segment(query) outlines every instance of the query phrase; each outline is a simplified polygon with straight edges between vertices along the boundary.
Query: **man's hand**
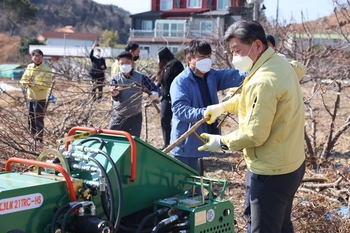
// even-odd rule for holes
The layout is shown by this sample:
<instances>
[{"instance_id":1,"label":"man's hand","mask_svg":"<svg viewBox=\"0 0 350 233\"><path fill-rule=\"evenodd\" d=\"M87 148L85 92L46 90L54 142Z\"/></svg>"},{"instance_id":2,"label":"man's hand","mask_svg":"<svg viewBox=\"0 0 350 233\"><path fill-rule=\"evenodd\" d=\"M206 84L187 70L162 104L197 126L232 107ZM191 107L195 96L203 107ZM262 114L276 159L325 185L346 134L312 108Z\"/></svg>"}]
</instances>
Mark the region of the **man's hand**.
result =
<instances>
[{"instance_id":1,"label":"man's hand","mask_svg":"<svg viewBox=\"0 0 350 233\"><path fill-rule=\"evenodd\" d=\"M152 91L150 96L149 97L152 101L156 100L159 96L160 95L156 92Z\"/></svg>"},{"instance_id":2,"label":"man's hand","mask_svg":"<svg viewBox=\"0 0 350 233\"><path fill-rule=\"evenodd\" d=\"M222 136L220 135L216 135L204 133L203 132L200 136L204 139L207 139L208 141L207 143L202 146L198 148L198 151L209 151L214 152L212 151L217 151L221 150L220 139L221 141Z\"/></svg>"},{"instance_id":3,"label":"man's hand","mask_svg":"<svg viewBox=\"0 0 350 233\"><path fill-rule=\"evenodd\" d=\"M119 93L120 92L118 88L115 88L111 89L111 95L113 96L117 96Z\"/></svg>"},{"instance_id":4,"label":"man's hand","mask_svg":"<svg viewBox=\"0 0 350 233\"><path fill-rule=\"evenodd\" d=\"M211 105L208 106L204 112L204 117L208 116L211 118L206 122L209 124L210 124L214 123L217 118L223 113L225 112L225 110L222 104L220 102L219 104Z\"/></svg>"},{"instance_id":5,"label":"man's hand","mask_svg":"<svg viewBox=\"0 0 350 233\"><path fill-rule=\"evenodd\" d=\"M32 83L28 83L27 86L27 87L32 88L30 87L35 87L36 85L36 83L34 82L30 82Z\"/></svg>"}]
</instances>

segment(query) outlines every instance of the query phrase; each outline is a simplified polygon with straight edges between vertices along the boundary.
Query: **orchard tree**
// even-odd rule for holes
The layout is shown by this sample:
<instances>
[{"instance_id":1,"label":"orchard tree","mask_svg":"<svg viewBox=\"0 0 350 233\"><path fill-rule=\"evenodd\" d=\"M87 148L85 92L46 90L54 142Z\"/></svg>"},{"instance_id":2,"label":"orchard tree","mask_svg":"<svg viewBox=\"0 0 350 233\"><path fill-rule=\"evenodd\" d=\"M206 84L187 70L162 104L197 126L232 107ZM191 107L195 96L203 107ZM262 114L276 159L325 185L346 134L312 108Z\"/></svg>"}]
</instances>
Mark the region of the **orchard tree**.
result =
<instances>
[{"instance_id":1,"label":"orchard tree","mask_svg":"<svg viewBox=\"0 0 350 233\"><path fill-rule=\"evenodd\" d=\"M31 4L29 0L4 0L3 5L3 6L5 10L6 17L9 23L9 33L11 37L13 36L14 32L20 23L27 23L31 20L35 19L38 9L32 4Z\"/></svg>"},{"instance_id":2,"label":"orchard tree","mask_svg":"<svg viewBox=\"0 0 350 233\"><path fill-rule=\"evenodd\" d=\"M102 41L101 44L102 46L107 47L115 47L119 38L118 30L113 32L108 30L105 30L101 36Z\"/></svg>"},{"instance_id":3,"label":"orchard tree","mask_svg":"<svg viewBox=\"0 0 350 233\"><path fill-rule=\"evenodd\" d=\"M25 38L21 38L20 43L18 48L18 52L20 56L20 57L23 61L25 57L30 54L31 51L29 51L29 45L43 45L45 44L37 39L38 38L32 37L23 37Z\"/></svg>"}]
</instances>

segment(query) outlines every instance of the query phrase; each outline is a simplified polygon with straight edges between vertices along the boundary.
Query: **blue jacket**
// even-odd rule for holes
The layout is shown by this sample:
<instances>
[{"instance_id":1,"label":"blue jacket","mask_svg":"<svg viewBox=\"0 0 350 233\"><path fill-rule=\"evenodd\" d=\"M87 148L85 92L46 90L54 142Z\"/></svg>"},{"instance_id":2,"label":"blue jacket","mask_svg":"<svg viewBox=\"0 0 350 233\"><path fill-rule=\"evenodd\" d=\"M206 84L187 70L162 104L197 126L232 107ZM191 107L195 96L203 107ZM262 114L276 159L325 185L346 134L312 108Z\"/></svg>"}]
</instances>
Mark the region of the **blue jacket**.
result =
<instances>
[{"instance_id":1,"label":"blue jacket","mask_svg":"<svg viewBox=\"0 0 350 233\"><path fill-rule=\"evenodd\" d=\"M204 106L199 88L191 70L188 66L187 68L176 77L172 83L170 89L170 93L172 104L172 110L173 114L171 136L171 144L175 141L196 123L204 117L204 111L207 106ZM239 73L238 69L233 68L226 70L217 70L211 69L206 75L211 99L213 104L218 104L219 102L217 92L232 87L237 87L242 83L245 77L245 74ZM205 151L199 152L197 148L203 144L192 134L183 141L183 142L174 148L171 152L172 156L189 157L204 157L209 156L209 152ZM204 132L208 132L208 125L204 122L196 131L199 135Z\"/></svg>"}]
</instances>

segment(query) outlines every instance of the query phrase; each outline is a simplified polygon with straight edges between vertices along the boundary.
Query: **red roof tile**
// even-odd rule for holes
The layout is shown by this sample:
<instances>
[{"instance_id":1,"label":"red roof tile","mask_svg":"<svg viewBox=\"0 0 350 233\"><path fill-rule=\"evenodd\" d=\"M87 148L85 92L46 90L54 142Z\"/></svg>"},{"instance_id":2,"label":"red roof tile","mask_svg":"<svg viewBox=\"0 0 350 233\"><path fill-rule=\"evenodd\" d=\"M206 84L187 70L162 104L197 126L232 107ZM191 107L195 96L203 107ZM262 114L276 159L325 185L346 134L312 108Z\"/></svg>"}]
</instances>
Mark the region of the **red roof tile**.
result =
<instances>
[{"instance_id":1,"label":"red roof tile","mask_svg":"<svg viewBox=\"0 0 350 233\"><path fill-rule=\"evenodd\" d=\"M171 16L172 17L181 16L185 16L183 15L189 16L192 14L201 13L205 12L210 11L210 8L173 8L173 9L166 11L161 12L161 16L162 18Z\"/></svg>"}]
</instances>

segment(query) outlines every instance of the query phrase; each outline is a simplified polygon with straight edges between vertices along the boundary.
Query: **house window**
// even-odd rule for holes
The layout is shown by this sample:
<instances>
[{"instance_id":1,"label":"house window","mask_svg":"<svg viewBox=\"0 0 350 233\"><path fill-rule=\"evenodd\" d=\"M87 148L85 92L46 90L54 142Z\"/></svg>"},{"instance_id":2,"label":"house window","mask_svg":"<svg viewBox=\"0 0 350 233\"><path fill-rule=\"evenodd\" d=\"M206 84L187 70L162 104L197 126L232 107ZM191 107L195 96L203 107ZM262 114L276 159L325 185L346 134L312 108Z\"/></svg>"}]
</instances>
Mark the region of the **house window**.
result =
<instances>
[{"instance_id":1,"label":"house window","mask_svg":"<svg viewBox=\"0 0 350 233\"><path fill-rule=\"evenodd\" d=\"M204 21L200 22L200 27L201 31L212 31L212 21Z\"/></svg>"},{"instance_id":2,"label":"house window","mask_svg":"<svg viewBox=\"0 0 350 233\"><path fill-rule=\"evenodd\" d=\"M187 0L187 8L201 8L201 1L203 0Z\"/></svg>"},{"instance_id":3,"label":"house window","mask_svg":"<svg viewBox=\"0 0 350 233\"><path fill-rule=\"evenodd\" d=\"M160 3L160 10L163 11L169 10L172 9L173 5L173 1L171 0L161 0Z\"/></svg>"},{"instance_id":4,"label":"house window","mask_svg":"<svg viewBox=\"0 0 350 233\"><path fill-rule=\"evenodd\" d=\"M142 30L152 30L152 21L148 20L143 20L142 23Z\"/></svg>"},{"instance_id":5,"label":"house window","mask_svg":"<svg viewBox=\"0 0 350 233\"><path fill-rule=\"evenodd\" d=\"M162 34L161 32L162 36L167 37L169 37L169 24L163 24L162 27Z\"/></svg>"},{"instance_id":6,"label":"house window","mask_svg":"<svg viewBox=\"0 0 350 233\"><path fill-rule=\"evenodd\" d=\"M217 0L217 10L226 10L226 7L230 6L230 0Z\"/></svg>"},{"instance_id":7,"label":"house window","mask_svg":"<svg viewBox=\"0 0 350 233\"><path fill-rule=\"evenodd\" d=\"M146 50L149 55L150 47L151 46L146 45L139 45L140 49L142 50Z\"/></svg>"},{"instance_id":8,"label":"house window","mask_svg":"<svg viewBox=\"0 0 350 233\"><path fill-rule=\"evenodd\" d=\"M155 25L156 23L155 30L155 37L167 37L180 38L184 38L185 36L186 24L186 20L156 20Z\"/></svg>"},{"instance_id":9,"label":"house window","mask_svg":"<svg viewBox=\"0 0 350 233\"><path fill-rule=\"evenodd\" d=\"M179 47L177 46L169 46L170 51L174 54L175 54L179 51Z\"/></svg>"}]
</instances>

